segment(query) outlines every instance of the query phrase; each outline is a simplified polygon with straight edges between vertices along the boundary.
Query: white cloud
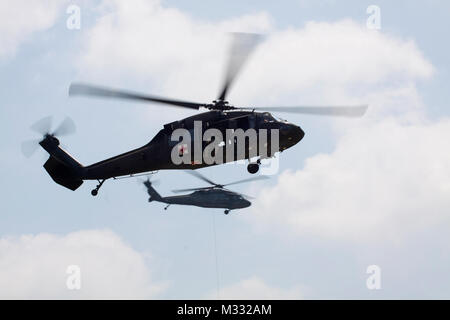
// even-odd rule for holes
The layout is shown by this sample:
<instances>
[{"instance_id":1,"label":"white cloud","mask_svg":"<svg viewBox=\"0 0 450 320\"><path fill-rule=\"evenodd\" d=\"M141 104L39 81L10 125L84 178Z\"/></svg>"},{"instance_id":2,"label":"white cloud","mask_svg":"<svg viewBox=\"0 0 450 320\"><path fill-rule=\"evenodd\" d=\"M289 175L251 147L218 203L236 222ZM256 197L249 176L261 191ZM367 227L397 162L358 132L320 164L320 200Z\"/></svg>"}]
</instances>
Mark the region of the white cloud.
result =
<instances>
[{"instance_id":1,"label":"white cloud","mask_svg":"<svg viewBox=\"0 0 450 320\"><path fill-rule=\"evenodd\" d=\"M104 2L101 6L101 16L93 27L85 30L84 46L80 53L80 74L83 78L90 77L109 81L112 75L118 79L119 84L125 85L124 77L142 78L150 91L161 90L166 93L187 94L208 98L212 99L217 91L215 79L219 80L227 41L227 31L244 31L262 32L268 30L271 24L267 14L261 13L244 16L217 23L196 20L187 14L175 8L163 7L158 0L147 1L139 0L131 2L113 0ZM183 89L187 86L188 90Z\"/></svg>"},{"instance_id":2,"label":"white cloud","mask_svg":"<svg viewBox=\"0 0 450 320\"><path fill-rule=\"evenodd\" d=\"M318 154L306 160L304 169L284 172L275 187L263 189L253 207L253 214L247 216L259 227L273 229L278 226L281 234L290 229L292 235L321 237L329 239L344 239L353 241L378 240L400 240L424 228L448 221L446 215L450 206L449 197L450 158L444 137L450 135L450 123L447 118L436 122L427 121L426 108L416 87L417 82L432 75L434 69L411 40L406 41L378 32L371 31L350 21L342 21L337 23L310 23L302 30L282 32L277 44L270 48L280 48L290 44L288 51L293 55L283 54L282 50L273 49L273 58L283 56L283 65L302 65L297 68L285 69L284 80L281 75L274 79L282 89L277 90L276 100L293 101L295 88L300 88L300 93L315 102L368 102L370 106L368 114L362 119L355 121L337 121L334 132L337 137L335 150L329 154ZM274 60L263 70L270 74L272 79L277 76ZM267 86L264 91L272 93L270 85L262 80L258 86ZM300 73L306 75L295 78Z\"/></svg>"},{"instance_id":3,"label":"white cloud","mask_svg":"<svg viewBox=\"0 0 450 320\"><path fill-rule=\"evenodd\" d=\"M115 298L125 299L132 298L152 298L162 290L165 286L151 282L150 271L144 262L144 256L127 245L113 232L104 230L89 230L75 232L64 235L59 235L42 233L35 235L23 235L19 237L4 237L0 239L0 298L5 299L92 299ZM78 265L81 270L81 290L69 290L65 284L69 275L65 273L69 265Z\"/></svg>"},{"instance_id":4,"label":"white cloud","mask_svg":"<svg viewBox=\"0 0 450 320\"><path fill-rule=\"evenodd\" d=\"M260 96L260 103L275 103L294 104L306 99L316 103L345 103L366 98L366 92L377 92L386 87L409 84L410 79L428 78L433 72L431 64L423 58L413 41L407 41L390 36L386 34L372 31L350 20L333 22L310 22L303 28L274 31L257 52L247 72L243 75L241 92L253 89L253 96Z\"/></svg>"},{"instance_id":5,"label":"white cloud","mask_svg":"<svg viewBox=\"0 0 450 320\"><path fill-rule=\"evenodd\" d=\"M301 290L297 287L293 287L288 289L273 287L264 282L260 277L255 276L245 279L239 282L220 289L219 294L219 299L228 299L249 300L253 299L264 300L281 300L302 299L303 297ZM217 299L217 293L210 293L207 299Z\"/></svg>"},{"instance_id":6,"label":"white cloud","mask_svg":"<svg viewBox=\"0 0 450 320\"><path fill-rule=\"evenodd\" d=\"M434 123L430 122L405 124L394 118L387 119L349 131L340 138L334 151L330 154L319 154L307 159L304 168L295 172L287 171L280 175L277 185L271 188L262 189L258 200L254 205L252 215L253 222L264 228L276 229L277 224L283 231L288 230L297 235L309 235L331 239L344 239L354 241L364 241L370 239L380 241L402 240L417 231L423 231L440 224L450 222L448 215L450 208L450 156L447 139L450 135L450 119L443 119Z\"/></svg>"},{"instance_id":7,"label":"white cloud","mask_svg":"<svg viewBox=\"0 0 450 320\"><path fill-rule=\"evenodd\" d=\"M0 58L8 57L14 54L21 43L30 38L35 32L45 30L53 26L62 7L66 1L48 0L37 0L33 1L21 0L13 1L0 1Z\"/></svg>"}]
</instances>

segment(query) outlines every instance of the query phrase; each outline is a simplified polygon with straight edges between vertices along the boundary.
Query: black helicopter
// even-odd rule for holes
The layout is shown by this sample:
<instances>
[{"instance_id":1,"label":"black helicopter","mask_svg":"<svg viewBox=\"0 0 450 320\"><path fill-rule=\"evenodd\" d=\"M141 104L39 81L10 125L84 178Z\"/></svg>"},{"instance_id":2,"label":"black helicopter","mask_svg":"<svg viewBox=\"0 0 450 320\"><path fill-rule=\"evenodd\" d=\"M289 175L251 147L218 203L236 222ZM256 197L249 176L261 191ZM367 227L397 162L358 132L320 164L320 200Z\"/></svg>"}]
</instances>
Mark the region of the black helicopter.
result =
<instances>
[{"instance_id":1,"label":"black helicopter","mask_svg":"<svg viewBox=\"0 0 450 320\"><path fill-rule=\"evenodd\" d=\"M218 184L205 177L198 172L192 171L190 173L211 185L210 187L190 188L186 189L172 190L176 193L181 192L195 191L189 194L174 196L162 197L153 187L150 178L143 182L149 195L149 202L155 201L165 203L168 205L163 209L167 210L168 207L173 204L182 205L188 205L206 208L221 208L225 209L224 213L227 214L232 210L245 208L251 206L251 202L248 200L249 196L226 189L225 186L233 185L268 178L265 176L259 176L238 181L226 184Z\"/></svg>"},{"instance_id":2,"label":"black helicopter","mask_svg":"<svg viewBox=\"0 0 450 320\"><path fill-rule=\"evenodd\" d=\"M270 157L293 146L303 138L304 132L300 127L284 120L275 119L268 111L301 113L306 114L358 117L363 115L367 109L367 105L359 106L311 107L311 106L262 108L246 107L234 107L225 100L233 81L249 55L260 39L259 35L238 33L234 35L224 82L218 98L211 103L201 103L176 100L78 83L72 84L69 89L69 96L83 95L131 100L135 101L152 102L196 110L203 108L209 111L166 124L150 142L142 147L93 164L88 166L83 166L60 147L57 135L63 133L70 133L74 131L73 124L70 120L65 120L61 126L51 134L50 129L51 125L48 120L40 121L31 128L39 132L44 136L38 143L51 155L43 166L55 182L71 190L76 190L86 180L98 180L98 185L90 192L93 196L97 195L99 189L107 179L166 169L196 169L212 165L204 162L196 162L193 151L190 163L175 164L171 158L171 152L177 142L171 140L172 134L178 127L194 131L194 121L201 121L203 131L214 127L224 133L228 129L255 129L258 133L260 129L279 130L278 150L270 150L269 154L261 152L260 148L246 143L244 155L235 154L230 158L234 161L251 158L250 149L257 150L258 161L249 163L247 168L250 173L257 173L261 159ZM29 141L23 145L24 154L31 154ZM192 144L186 148L192 148Z\"/></svg>"}]
</instances>

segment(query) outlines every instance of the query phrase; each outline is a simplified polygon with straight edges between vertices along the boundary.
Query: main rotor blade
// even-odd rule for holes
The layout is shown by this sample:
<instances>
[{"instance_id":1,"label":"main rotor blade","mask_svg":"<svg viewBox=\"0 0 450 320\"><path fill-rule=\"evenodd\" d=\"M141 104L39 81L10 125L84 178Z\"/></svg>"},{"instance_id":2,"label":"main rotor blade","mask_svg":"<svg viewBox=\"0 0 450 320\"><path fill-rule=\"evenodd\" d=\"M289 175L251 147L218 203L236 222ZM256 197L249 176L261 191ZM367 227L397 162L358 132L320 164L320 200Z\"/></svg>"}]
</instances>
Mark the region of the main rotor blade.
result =
<instances>
[{"instance_id":1,"label":"main rotor blade","mask_svg":"<svg viewBox=\"0 0 450 320\"><path fill-rule=\"evenodd\" d=\"M307 106L285 107L266 107L248 108L257 111L285 112L292 113L306 114L317 115L334 116L351 117L362 117L365 113L368 108L368 105L359 105L357 106Z\"/></svg>"},{"instance_id":2,"label":"main rotor blade","mask_svg":"<svg viewBox=\"0 0 450 320\"><path fill-rule=\"evenodd\" d=\"M172 192L177 193L192 191L203 190L210 189L213 187L203 187L199 188L194 188L178 189L172 190Z\"/></svg>"},{"instance_id":3,"label":"main rotor blade","mask_svg":"<svg viewBox=\"0 0 450 320\"><path fill-rule=\"evenodd\" d=\"M256 176L258 177L254 177L241 180L226 184L222 185L225 186L233 185L237 184L244 183L257 180L268 179L268 177L266 176Z\"/></svg>"},{"instance_id":4,"label":"main rotor blade","mask_svg":"<svg viewBox=\"0 0 450 320\"><path fill-rule=\"evenodd\" d=\"M70 117L66 117L64 120L57 128L53 133L56 136L60 136L69 135L75 133L76 129L75 123L74 122Z\"/></svg>"},{"instance_id":5,"label":"main rotor blade","mask_svg":"<svg viewBox=\"0 0 450 320\"><path fill-rule=\"evenodd\" d=\"M35 139L33 140L29 140L22 142L21 147L22 152L25 157L29 158L35 153L39 146L39 143L41 139Z\"/></svg>"},{"instance_id":6,"label":"main rotor blade","mask_svg":"<svg viewBox=\"0 0 450 320\"><path fill-rule=\"evenodd\" d=\"M233 36L231 48L229 54L227 69L226 70L224 82L218 99L222 101L226 99L226 96L234 80L249 56L256 46L261 39L261 35L256 34L244 33L232 33Z\"/></svg>"},{"instance_id":7,"label":"main rotor blade","mask_svg":"<svg viewBox=\"0 0 450 320\"><path fill-rule=\"evenodd\" d=\"M197 110L201 107L207 104L201 103L189 102L164 98L161 97L151 96L133 92L101 87L86 84L76 83L72 83L69 88L69 96L80 95L113 98L133 100L142 101L154 102L172 105L180 107L188 108Z\"/></svg>"},{"instance_id":8,"label":"main rotor blade","mask_svg":"<svg viewBox=\"0 0 450 320\"><path fill-rule=\"evenodd\" d=\"M213 186L220 186L220 185L215 183L198 172L194 171L185 171L188 173L204 181Z\"/></svg>"},{"instance_id":9,"label":"main rotor blade","mask_svg":"<svg viewBox=\"0 0 450 320\"><path fill-rule=\"evenodd\" d=\"M48 133L50 132L52 124L52 118L53 117L49 116L39 120L30 127L30 129L42 135L43 136Z\"/></svg>"}]
</instances>

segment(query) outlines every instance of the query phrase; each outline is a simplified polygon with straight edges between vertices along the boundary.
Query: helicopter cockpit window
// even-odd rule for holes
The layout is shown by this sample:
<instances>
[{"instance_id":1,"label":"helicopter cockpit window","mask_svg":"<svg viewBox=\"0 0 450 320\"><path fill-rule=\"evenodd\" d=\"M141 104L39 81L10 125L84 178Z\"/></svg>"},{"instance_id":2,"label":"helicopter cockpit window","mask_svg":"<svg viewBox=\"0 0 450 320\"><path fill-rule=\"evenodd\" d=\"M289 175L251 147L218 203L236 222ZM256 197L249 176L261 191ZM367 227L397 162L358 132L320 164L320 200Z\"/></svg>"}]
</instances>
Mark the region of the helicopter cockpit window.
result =
<instances>
[{"instance_id":1,"label":"helicopter cockpit window","mask_svg":"<svg viewBox=\"0 0 450 320\"><path fill-rule=\"evenodd\" d=\"M275 120L271 114L267 112L263 113L263 116L264 122L274 122Z\"/></svg>"},{"instance_id":2,"label":"helicopter cockpit window","mask_svg":"<svg viewBox=\"0 0 450 320\"><path fill-rule=\"evenodd\" d=\"M288 121L282 118L278 117L276 119L281 122L289 123L288 122Z\"/></svg>"}]
</instances>

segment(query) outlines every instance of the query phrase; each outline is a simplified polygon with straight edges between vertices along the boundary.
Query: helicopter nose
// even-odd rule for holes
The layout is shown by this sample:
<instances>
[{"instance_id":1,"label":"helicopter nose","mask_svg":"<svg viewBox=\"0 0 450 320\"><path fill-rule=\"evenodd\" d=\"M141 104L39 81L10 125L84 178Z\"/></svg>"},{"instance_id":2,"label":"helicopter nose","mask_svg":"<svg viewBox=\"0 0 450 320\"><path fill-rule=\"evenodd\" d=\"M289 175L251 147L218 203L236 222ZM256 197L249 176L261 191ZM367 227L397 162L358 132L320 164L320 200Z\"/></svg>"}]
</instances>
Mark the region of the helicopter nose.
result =
<instances>
[{"instance_id":1,"label":"helicopter nose","mask_svg":"<svg viewBox=\"0 0 450 320\"><path fill-rule=\"evenodd\" d=\"M298 126L293 124L285 123L280 129L280 133L283 139L283 140L287 140L287 141L291 146L296 144L297 143L302 140L305 134L303 130Z\"/></svg>"},{"instance_id":2,"label":"helicopter nose","mask_svg":"<svg viewBox=\"0 0 450 320\"><path fill-rule=\"evenodd\" d=\"M245 208L246 208L250 206L251 206L251 202L245 199L242 200L243 206Z\"/></svg>"},{"instance_id":3,"label":"helicopter nose","mask_svg":"<svg viewBox=\"0 0 450 320\"><path fill-rule=\"evenodd\" d=\"M297 139L297 142L301 141L303 138L305 134L305 133L301 128L300 126L295 126L296 135Z\"/></svg>"}]
</instances>

